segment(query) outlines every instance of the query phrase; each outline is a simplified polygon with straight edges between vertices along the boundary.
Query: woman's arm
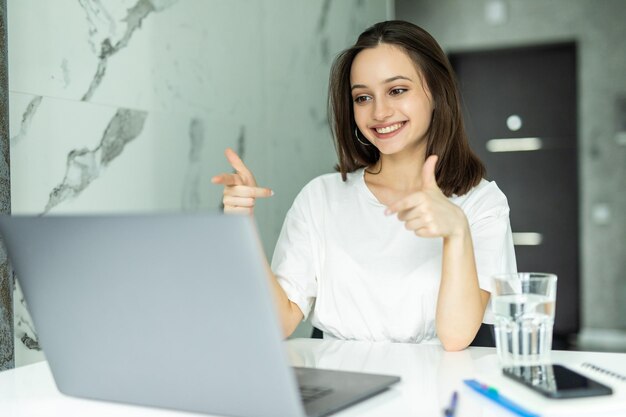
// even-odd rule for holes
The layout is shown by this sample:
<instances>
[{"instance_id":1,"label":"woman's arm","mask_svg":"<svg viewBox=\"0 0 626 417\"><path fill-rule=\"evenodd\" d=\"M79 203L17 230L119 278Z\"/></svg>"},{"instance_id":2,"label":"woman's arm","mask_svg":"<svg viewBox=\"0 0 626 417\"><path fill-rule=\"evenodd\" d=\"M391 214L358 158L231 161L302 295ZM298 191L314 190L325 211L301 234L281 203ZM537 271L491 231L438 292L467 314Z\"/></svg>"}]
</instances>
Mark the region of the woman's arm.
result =
<instances>
[{"instance_id":1,"label":"woman's arm","mask_svg":"<svg viewBox=\"0 0 626 417\"><path fill-rule=\"evenodd\" d=\"M436 317L437 334L445 349L449 351L455 351L464 349L472 342L482 322L486 307L491 294L479 287L471 234L467 219L459 207L459 214L463 219L464 227L452 236L444 237L443 242L442 273L437 304Z\"/></svg>"},{"instance_id":2,"label":"woman's arm","mask_svg":"<svg viewBox=\"0 0 626 417\"><path fill-rule=\"evenodd\" d=\"M271 285L271 289L274 296L275 304L278 310L284 337L290 336L295 330L300 322L303 320L304 316L298 305L290 300L276 278L265 257L265 266Z\"/></svg>"},{"instance_id":3,"label":"woman's arm","mask_svg":"<svg viewBox=\"0 0 626 417\"><path fill-rule=\"evenodd\" d=\"M270 197L273 193L269 188L258 187L254 176L235 152L228 147L224 153L236 173L225 173L212 177L212 183L224 185L223 202L225 213L238 213L253 214L256 198ZM290 301L274 275L264 255L264 263L280 319L283 333L285 337L291 335L303 318L303 314L298 306Z\"/></svg>"}]
</instances>

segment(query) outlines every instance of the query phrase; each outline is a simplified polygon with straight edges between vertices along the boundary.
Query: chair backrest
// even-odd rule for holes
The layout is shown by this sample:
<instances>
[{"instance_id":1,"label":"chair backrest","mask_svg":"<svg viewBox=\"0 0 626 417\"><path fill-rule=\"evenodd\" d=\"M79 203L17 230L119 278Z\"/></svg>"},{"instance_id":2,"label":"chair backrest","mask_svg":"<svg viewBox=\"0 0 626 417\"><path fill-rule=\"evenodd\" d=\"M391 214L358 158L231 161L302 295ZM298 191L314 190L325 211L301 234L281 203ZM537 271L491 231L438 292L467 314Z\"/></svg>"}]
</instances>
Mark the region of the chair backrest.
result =
<instances>
[{"instance_id":1,"label":"chair backrest","mask_svg":"<svg viewBox=\"0 0 626 417\"><path fill-rule=\"evenodd\" d=\"M495 338L494 329L493 325L482 323L479 329L475 338L470 344L470 346L487 347L495 347ZM313 327L312 332L310 337L314 339L323 339L323 332L319 328Z\"/></svg>"},{"instance_id":2,"label":"chair backrest","mask_svg":"<svg viewBox=\"0 0 626 417\"><path fill-rule=\"evenodd\" d=\"M485 347L495 347L495 334L493 325L489 324L482 323L474 339L470 344L470 346Z\"/></svg>"}]
</instances>

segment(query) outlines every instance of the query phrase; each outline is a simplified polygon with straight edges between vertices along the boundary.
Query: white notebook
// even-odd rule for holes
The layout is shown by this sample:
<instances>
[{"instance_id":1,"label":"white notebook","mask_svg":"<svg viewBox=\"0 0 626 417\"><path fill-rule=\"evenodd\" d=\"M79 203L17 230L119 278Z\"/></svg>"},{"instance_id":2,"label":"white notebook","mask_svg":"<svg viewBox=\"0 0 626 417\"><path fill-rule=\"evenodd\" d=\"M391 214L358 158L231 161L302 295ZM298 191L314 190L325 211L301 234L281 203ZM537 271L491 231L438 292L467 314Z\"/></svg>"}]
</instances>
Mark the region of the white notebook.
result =
<instances>
[{"instance_id":1,"label":"white notebook","mask_svg":"<svg viewBox=\"0 0 626 417\"><path fill-rule=\"evenodd\" d=\"M590 355L589 360L578 363L560 363L566 367L606 385L612 388L613 395L582 398L566 399L550 399L521 384L516 382L505 376L500 371L480 374L476 377L479 381L496 388L500 394L530 411L545 417L568 417L572 416L605 417L626 417L626 354L603 354L601 355ZM499 406L494 403L494 408Z\"/></svg>"}]
</instances>

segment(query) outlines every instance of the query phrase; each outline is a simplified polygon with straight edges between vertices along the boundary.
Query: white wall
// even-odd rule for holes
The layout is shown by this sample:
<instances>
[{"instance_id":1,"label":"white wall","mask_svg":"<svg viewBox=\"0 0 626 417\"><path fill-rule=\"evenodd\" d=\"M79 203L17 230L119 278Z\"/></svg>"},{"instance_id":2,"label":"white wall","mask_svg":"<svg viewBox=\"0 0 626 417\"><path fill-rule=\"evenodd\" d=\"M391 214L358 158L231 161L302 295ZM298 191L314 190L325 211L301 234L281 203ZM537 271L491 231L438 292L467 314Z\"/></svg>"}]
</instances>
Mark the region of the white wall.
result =
<instances>
[{"instance_id":1,"label":"white wall","mask_svg":"<svg viewBox=\"0 0 626 417\"><path fill-rule=\"evenodd\" d=\"M230 170L222 154L227 145L243 151L243 156L261 184L272 187L277 195L258 205L257 218L266 251L270 256L285 214L299 189L316 175L331 171L335 157L326 118L326 94L328 71L334 54L353 43L357 34L374 22L384 20L392 2L379 0L228 0L7 0L11 158L12 213L44 213L145 212L218 209L222 190L209 182L212 175ZM15 295L16 366L43 359L41 352L26 347L37 339L19 289Z\"/></svg>"}]
</instances>

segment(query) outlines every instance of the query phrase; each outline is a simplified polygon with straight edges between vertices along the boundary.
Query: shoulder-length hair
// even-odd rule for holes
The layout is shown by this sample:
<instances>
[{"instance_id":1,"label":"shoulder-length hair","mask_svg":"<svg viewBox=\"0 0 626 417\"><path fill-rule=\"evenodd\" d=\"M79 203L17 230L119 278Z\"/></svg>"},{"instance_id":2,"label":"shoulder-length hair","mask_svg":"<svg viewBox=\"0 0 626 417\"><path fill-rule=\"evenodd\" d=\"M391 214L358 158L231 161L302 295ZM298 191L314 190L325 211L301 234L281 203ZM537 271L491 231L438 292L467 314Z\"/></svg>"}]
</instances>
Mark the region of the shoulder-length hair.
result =
<instances>
[{"instance_id":1,"label":"shoulder-length hair","mask_svg":"<svg viewBox=\"0 0 626 417\"><path fill-rule=\"evenodd\" d=\"M463 123L459 92L453 71L448 59L437 42L428 32L413 24L402 21L386 21L375 24L360 35L355 45L340 53L334 60L330 75L328 103L328 114L339 162L336 167L345 182L348 173L375 164L379 159L381 153L373 146L366 146L360 143L355 136L356 125L354 116L350 80L351 67L354 59L360 51L382 44L398 46L411 58L430 90L433 102L433 112L430 126L427 134L426 157L434 154L439 156L435 174L438 186L446 196L463 195L480 182L485 173L484 165L470 148Z\"/></svg>"}]
</instances>

